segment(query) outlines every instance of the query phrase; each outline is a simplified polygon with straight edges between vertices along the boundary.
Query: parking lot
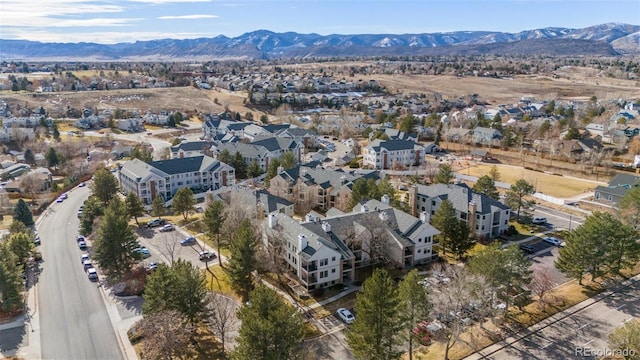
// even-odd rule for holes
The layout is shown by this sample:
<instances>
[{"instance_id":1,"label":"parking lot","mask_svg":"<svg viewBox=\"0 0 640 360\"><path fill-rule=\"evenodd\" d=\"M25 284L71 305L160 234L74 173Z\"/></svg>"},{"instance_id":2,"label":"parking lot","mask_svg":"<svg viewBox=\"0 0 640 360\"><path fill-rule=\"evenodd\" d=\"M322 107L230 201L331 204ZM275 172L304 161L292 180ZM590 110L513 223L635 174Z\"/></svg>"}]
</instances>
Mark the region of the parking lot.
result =
<instances>
[{"instance_id":1,"label":"parking lot","mask_svg":"<svg viewBox=\"0 0 640 360\"><path fill-rule=\"evenodd\" d=\"M184 232L177 226L175 231L163 232L159 231L160 227L150 228L143 227L137 231L139 243L149 249L151 256L143 260L147 264L154 262L159 263L170 263L178 259L182 259L204 268L206 267L206 263L200 260L198 255L201 251L205 250L200 242L190 246L182 246L179 242L190 235ZM216 258L209 261L210 264L218 264L218 259Z\"/></svg>"}]
</instances>

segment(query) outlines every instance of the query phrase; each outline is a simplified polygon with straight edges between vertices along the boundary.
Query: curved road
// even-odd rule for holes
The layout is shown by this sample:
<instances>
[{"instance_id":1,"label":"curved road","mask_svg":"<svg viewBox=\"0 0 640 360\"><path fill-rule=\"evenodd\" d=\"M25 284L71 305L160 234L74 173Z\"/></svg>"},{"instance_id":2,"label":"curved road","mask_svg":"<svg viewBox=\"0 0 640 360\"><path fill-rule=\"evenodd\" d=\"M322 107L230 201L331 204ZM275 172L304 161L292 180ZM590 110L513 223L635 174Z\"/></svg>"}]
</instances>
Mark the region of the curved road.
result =
<instances>
[{"instance_id":1,"label":"curved road","mask_svg":"<svg viewBox=\"0 0 640 360\"><path fill-rule=\"evenodd\" d=\"M83 270L80 260L81 252L78 248L75 240L78 234L79 221L77 217L77 210L89 194L88 187L72 190L67 200L62 203L54 203L49 209L45 218L38 227L38 233L42 239L41 251L43 255L42 271L38 283L38 302L42 355L42 359L80 359L84 360L103 359L115 360L123 357L104 303L96 283L90 282Z\"/></svg>"}]
</instances>

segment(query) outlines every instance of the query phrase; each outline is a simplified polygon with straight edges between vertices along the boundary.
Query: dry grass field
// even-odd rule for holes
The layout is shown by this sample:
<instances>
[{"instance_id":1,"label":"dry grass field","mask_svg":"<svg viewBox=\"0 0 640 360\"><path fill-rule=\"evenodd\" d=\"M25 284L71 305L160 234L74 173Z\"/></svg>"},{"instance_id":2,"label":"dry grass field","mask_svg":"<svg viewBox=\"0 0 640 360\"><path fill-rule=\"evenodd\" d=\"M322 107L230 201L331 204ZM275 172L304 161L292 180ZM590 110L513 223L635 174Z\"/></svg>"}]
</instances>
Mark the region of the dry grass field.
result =
<instances>
[{"instance_id":1,"label":"dry grass field","mask_svg":"<svg viewBox=\"0 0 640 360\"><path fill-rule=\"evenodd\" d=\"M535 171L528 170L518 167L508 165L496 164L500 174L500 181L512 184L518 180L523 179L535 186L538 191L551 196L562 198L568 198L579 195L592 190L599 184L597 182L547 174ZM479 177L484 175L488 175L493 164L485 164L469 162L470 166L457 171L462 174Z\"/></svg>"}]
</instances>

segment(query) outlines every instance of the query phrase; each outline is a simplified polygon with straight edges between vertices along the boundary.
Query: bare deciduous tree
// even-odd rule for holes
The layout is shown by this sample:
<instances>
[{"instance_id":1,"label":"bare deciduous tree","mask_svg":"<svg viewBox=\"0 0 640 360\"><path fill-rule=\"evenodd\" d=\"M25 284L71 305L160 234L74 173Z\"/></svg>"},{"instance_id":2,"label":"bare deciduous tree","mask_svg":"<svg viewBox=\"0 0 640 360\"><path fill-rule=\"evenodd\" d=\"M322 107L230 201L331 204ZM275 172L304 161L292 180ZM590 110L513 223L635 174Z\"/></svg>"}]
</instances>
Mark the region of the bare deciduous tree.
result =
<instances>
[{"instance_id":1,"label":"bare deciduous tree","mask_svg":"<svg viewBox=\"0 0 640 360\"><path fill-rule=\"evenodd\" d=\"M39 177L38 174L31 172L21 177L20 181L20 185L24 192L28 193L30 195L32 205L35 201L35 194L41 191L44 184L44 180Z\"/></svg>"},{"instance_id":2,"label":"bare deciduous tree","mask_svg":"<svg viewBox=\"0 0 640 360\"><path fill-rule=\"evenodd\" d=\"M548 301L547 296L550 290L556 286L556 283L549 269L540 269L533 274L530 285L530 288L533 294L539 298L538 303L541 308L544 312Z\"/></svg>"},{"instance_id":3,"label":"bare deciduous tree","mask_svg":"<svg viewBox=\"0 0 640 360\"><path fill-rule=\"evenodd\" d=\"M194 329L185 316L179 312L174 310L163 311L145 316L138 324L143 336L142 349L142 359L165 359L170 360L176 358L184 358L188 353L189 346Z\"/></svg>"},{"instance_id":4,"label":"bare deciduous tree","mask_svg":"<svg viewBox=\"0 0 640 360\"><path fill-rule=\"evenodd\" d=\"M225 352L228 345L227 341L232 333L238 331L239 329L240 322L236 315L236 312L239 305L232 299L223 295L214 293L208 293L206 300L206 315L209 320L210 325L215 335L220 339L222 347Z\"/></svg>"},{"instance_id":5,"label":"bare deciduous tree","mask_svg":"<svg viewBox=\"0 0 640 360\"><path fill-rule=\"evenodd\" d=\"M177 258L177 253L179 246L178 235L175 231L170 233L165 233L161 238L160 243L158 247L160 254L165 256L169 262L169 266L172 266Z\"/></svg>"}]
</instances>

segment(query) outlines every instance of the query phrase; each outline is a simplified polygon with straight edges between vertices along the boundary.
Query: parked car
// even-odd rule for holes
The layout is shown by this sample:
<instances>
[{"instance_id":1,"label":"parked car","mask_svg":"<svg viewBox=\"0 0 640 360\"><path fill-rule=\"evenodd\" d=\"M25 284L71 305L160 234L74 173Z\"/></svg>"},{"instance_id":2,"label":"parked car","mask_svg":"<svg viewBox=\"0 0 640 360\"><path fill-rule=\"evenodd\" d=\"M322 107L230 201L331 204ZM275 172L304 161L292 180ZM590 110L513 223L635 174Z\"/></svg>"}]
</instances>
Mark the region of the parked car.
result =
<instances>
[{"instance_id":1,"label":"parked car","mask_svg":"<svg viewBox=\"0 0 640 360\"><path fill-rule=\"evenodd\" d=\"M339 308L336 313L340 319L344 321L345 323L350 324L354 322L355 320L355 316L348 309L344 308Z\"/></svg>"},{"instance_id":2,"label":"parked car","mask_svg":"<svg viewBox=\"0 0 640 360\"><path fill-rule=\"evenodd\" d=\"M79 248L79 249L84 250L88 249L87 248L87 245L85 241L81 240L80 241L79 240L77 244Z\"/></svg>"},{"instance_id":3,"label":"parked car","mask_svg":"<svg viewBox=\"0 0 640 360\"><path fill-rule=\"evenodd\" d=\"M199 259L202 261L207 261L211 260L215 258L215 254L212 253L208 251L203 251L199 252Z\"/></svg>"},{"instance_id":4,"label":"parked car","mask_svg":"<svg viewBox=\"0 0 640 360\"><path fill-rule=\"evenodd\" d=\"M544 237L542 240L545 242L555 246L561 246L561 241L558 239L554 237Z\"/></svg>"},{"instance_id":5,"label":"parked car","mask_svg":"<svg viewBox=\"0 0 640 360\"><path fill-rule=\"evenodd\" d=\"M190 236L180 241L180 244L183 246L188 246L193 245L197 242L196 241L195 237Z\"/></svg>"},{"instance_id":6,"label":"parked car","mask_svg":"<svg viewBox=\"0 0 640 360\"><path fill-rule=\"evenodd\" d=\"M159 264L155 262L151 262L146 266L146 270L149 272L152 272L157 269L158 265Z\"/></svg>"},{"instance_id":7,"label":"parked car","mask_svg":"<svg viewBox=\"0 0 640 360\"><path fill-rule=\"evenodd\" d=\"M87 274L89 280L94 281L98 281L98 276L97 272L95 268L92 267L86 270Z\"/></svg>"},{"instance_id":8,"label":"parked car","mask_svg":"<svg viewBox=\"0 0 640 360\"><path fill-rule=\"evenodd\" d=\"M147 258L151 256L150 250L145 247L140 247L134 250L134 251L142 255L143 258Z\"/></svg>"},{"instance_id":9,"label":"parked car","mask_svg":"<svg viewBox=\"0 0 640 360\"><path fill-rule=\"evenodd\" d=\"M64 193L60 195L60 197L66 200L68 198L68 194L66 193Z\"/></svg>"},{"instance_id":10,"label":"parked car","mask_svg":"<svg viewBox=\"0 0 640 360\"><path fill-rule=\"evenodd\" d=\"M545 217L536 217L532 219L532 224L539 225L543 225L547 223L547 218Z\"/></svg>"},{"instance_id":11,"label":"parked car","mask_svg":"<svg viewBox=\"0 0 640 360\"><path fill-rule=\"evenodd\" d=\"M62 203L64 200L64 198L60 197L59 196L56 200L57 203Z\"/></svg>"},{"instance_id":12,"label":"parked car","mask_svg":"<svg viewBox=\"0 0 640 360\"><path fill-rule=\"evenodd\" d=\"M150 222L146 224L146 227L150 228L155 227L157 227L165 224L167 222L163 219L159 218L158 219L154 219L150 221Z\"/></svg>"},{"instance_id":13,"label":"parked car","mask_svg":"<svg viewBox=\"0 0 640 360\"><path fill-rule=\"evenodd\" d=\"M78 235L77 238L77 242L84 241L86 241L85 237L81 235Z\"/></svg>"},{"instance_id":14,"label":"parked car","mask_svg":"<svg viewBox=\"0 0 640 360\"><path fill-rule=\"evenodd\" d=\"M83 182L81 182L81 184L80 182L78 186L80 187L84 187L87 185Z\"/></svg>"},{"instance_id":15,"label":"parked car","mask_svg":"<svg viewBox=\"0 0 640 360\"><path fill-rule=\"evenodd\" d=\"M176 230L173 224L165 224L158 230L161 232L168 232Z\"/></svg>"},{"instance_id":16,"label":"parked car","mask_svg":"<svg viewBox=\"0 0 640 360\"><path fill-rule=\"evenodd\" d=\"M86 272L88 269L93 267L91 260L88 259L83 261L83 267Z\"/></svg>"},{"instance_id":17,"label":"parked car","mask_svg":"<svg viewBox=\"0 0 640 360\"><path fill-rule=\"evenodd\" d=\"M518 246L522 251L528 254L531 254L535 252L535 248L533 246L529 245L522 244Z\"/></svg>"},{"instance_id":18,"label":"parked car","mask_svg":"<svg viewBox=\"0 0 640 360\"><path fill-rule=\"evenodd\" d=\"M40 246L41 244L41 239L39 235L36 235L34 239L34 245L36 246Z\"/></svg>"},{"instance_id":19,"label":"parked car","mask_svg":"<svg viewBox=\"0 0 640 360\"><path fill-rule=\"evenodd\" d=\"M85 264L84 263L84 262L90 259L89 255L86 253L85 253L81 255L81 263Z\"/></svg>"},{"instance_id":20,"label":"parked car","mask_svg":"<svg viewBox=\"0 0 640 360\"><path fill-rule=\"evenodd\" d=\"M81 218L83 214L83 210L81 209L79 209L77 213L77 217L80 218Z\"/></svg>"}]
</instances>

